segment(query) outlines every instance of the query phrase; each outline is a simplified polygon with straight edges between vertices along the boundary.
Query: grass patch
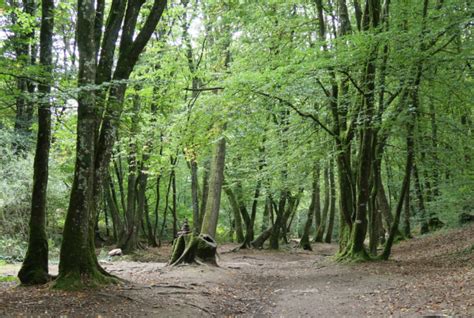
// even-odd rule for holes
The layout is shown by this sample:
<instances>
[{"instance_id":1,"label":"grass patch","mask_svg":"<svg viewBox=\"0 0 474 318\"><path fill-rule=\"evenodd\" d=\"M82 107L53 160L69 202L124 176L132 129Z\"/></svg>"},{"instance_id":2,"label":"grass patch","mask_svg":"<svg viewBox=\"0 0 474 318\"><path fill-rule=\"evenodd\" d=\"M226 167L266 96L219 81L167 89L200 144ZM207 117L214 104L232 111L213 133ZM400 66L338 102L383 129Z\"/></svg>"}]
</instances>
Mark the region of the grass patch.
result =
<instances>
[{"instance_id":1,"label":"grass patch","mask_svg":"<svg viewBox=\"0 0 474 318\"><path fill-rule=\"evenodd\" d=\"M0 276L0 282L19 282L18 278L16 276L12 276L8 275L9 276Z\"/></svg>"}]
</instances>

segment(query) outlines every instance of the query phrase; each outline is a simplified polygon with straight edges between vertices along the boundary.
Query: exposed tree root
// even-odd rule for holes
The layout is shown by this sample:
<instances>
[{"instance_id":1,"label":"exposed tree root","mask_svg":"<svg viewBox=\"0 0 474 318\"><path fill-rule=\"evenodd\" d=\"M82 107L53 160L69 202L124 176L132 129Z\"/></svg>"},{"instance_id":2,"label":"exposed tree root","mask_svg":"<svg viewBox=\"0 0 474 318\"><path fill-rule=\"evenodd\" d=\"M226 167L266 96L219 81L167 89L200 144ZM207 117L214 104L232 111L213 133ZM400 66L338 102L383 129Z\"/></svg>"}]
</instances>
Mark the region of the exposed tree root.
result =
<instances>
[{"instance_id":1,"label":"exposed tree root","mask_svg":"<svg viewBox=\"0 0 474 318\"><path fill-rule=\"evenodd\" d=\"M372 260L370 256L367 252L365 248L359 251L355 251L352 247L348 246L344 251L344 252L340 253L335 256L335 260L338 262L345 263L353 263L364 262Z\"/></svg>"},{"instance_id":2,"label":"exposed tree root","mask_svg":"<svg viewBox=\"0 0 474 318\"><path fill-rule=\"evenodd\" d=\"M203 264L202 263L217 266L217 244L211 236L204 234L195 237L193 234L183 234L176 239L173 245L172 254L168 265L175 266L182 263L192 264L191 263Z\"/></svg>"}]
</instances>

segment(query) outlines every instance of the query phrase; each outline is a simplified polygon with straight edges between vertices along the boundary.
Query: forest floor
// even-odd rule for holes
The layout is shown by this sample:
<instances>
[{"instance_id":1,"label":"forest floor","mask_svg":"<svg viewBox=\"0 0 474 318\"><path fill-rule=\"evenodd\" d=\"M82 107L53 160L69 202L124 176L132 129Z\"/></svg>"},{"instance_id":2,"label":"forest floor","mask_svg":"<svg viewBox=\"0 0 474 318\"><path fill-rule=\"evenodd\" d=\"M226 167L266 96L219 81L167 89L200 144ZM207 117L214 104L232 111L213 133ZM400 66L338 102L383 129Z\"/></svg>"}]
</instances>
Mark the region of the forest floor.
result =
<instances>
[{"instance_id":1,"label":"forest floor","mask_svg":"<svg viewBox=\"0 0 474 318\"><path fill-rule=\"evenodd\" d=\"M277 252L265 250L244 250L230 252L235 245L225 245L220 248L219 267L191 266L165 267L171 247L147 251L148 262L138 262L121 259L102 263L107 270L128 281L122 285L81 292L63 292L50 290L48 286L38 287L18 287L16 282L0 282L0 316L71 317L110 317L114 316L135 317L255 316L262 317L394 317L447 316L474 317L474 224L457 230L443 231L399 243L394 248L391 260L354 264L335 264L330 257L338 250L335 244L313 244L313 252L302 251L290 245ZM0 266L0 276L15 275L20 265ZM57 272L57 266L51 266L52 273Z\"/></svg>"}]
</instances>

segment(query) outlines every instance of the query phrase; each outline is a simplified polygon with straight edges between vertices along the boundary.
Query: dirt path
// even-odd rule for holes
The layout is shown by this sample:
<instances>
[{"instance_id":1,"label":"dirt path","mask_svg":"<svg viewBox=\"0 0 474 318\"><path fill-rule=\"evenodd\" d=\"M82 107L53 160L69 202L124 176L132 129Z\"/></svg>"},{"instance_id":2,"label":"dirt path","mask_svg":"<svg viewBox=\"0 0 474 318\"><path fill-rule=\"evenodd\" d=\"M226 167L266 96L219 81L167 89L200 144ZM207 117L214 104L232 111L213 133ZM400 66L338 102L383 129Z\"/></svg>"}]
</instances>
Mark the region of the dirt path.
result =
<instances>
[{"instance_id":1,"label":"dirt path","mask_svg":"<svg viewBox=\"0 0 474 318\"><path fill-rule=\"evenodd\" d=\"M15 288L15 283L0 283L0 316L33 316L106 317L116 316L133 317L257 316L262 317L358 317L447 315L474 316L474 226L465 229L443 233L403 242L395 247L393 259L388 262L375 262L352 265L333 264L330 256L337 250L335 245L319 244L314 246L314 251L308 252L289 247L280 252L248 250L231 253L232 246L228 245L221 248L220 267L194 266L182 266L171 269L165 266L167 253L160 250L161 256L156 256L159 262L145 263L126 261L118 261L102 264L111 272L131 282L99 290L74 293L51 291L47 287L35 288ZM18 266L0 267L0 275L15 275ZM53 266L52 271L58 270Z\"/></svg>"}]
</instances>

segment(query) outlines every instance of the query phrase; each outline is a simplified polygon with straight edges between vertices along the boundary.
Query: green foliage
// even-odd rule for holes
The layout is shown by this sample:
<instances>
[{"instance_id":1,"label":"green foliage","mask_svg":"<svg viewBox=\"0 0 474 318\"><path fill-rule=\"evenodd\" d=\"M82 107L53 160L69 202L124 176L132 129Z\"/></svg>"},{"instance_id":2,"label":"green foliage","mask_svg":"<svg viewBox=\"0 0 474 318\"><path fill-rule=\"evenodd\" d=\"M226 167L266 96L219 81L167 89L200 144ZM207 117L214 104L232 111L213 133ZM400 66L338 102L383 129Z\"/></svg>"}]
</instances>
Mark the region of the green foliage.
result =
<instances>
[{"instance_id":1,"label":"green foliage","mask_svg":"<svg viewBox=\"0 0 474 318\"><path fill-rule=\"evenodd\" d=\"M18 262L22 261L27 249L27 244L16 239L9 238L3 237L0 241L0 260L10 263Z\"/></svg>"},{"instance_id":2,"label":"green foliage","mask_svg":"<svg viewBox=\"0 0 474 318\"><path fill-rule=\"evenodd\" d=\"M315 160L325 164L338 155L334 138L322 126L333 132L335 125L328 93L334 81L339 85L338 105L354 129L350 137L343 130L337 138L350 138L351 156L349 164L356 168L359 163L359 146L364 122L372 119L371 128L387 132L385 152L382 161L382 178L392 210L396 204L404 173L406 130L414 105L401 99L403 92L418 89L420 101L415 132L417 165L427 213L422 217L412 180L411 190L412 220L417 225L426 217L437 216L449 226L456 226L461 211L472 211L474 192L472 132L473 86L471 61L474 41L468 27L472 17L465 1L446 0L440 9L430 4L427 17L423 23L421 1L391 2L388 28L357 32L352 1L348 1L352 32L345 35L338 35L337 10L333 2L323 1L328 27L326 38L320 38L318 32L319 22L314 2L273 0L263 4L257 1L204 1L183 9L182 3L174 1L127 83L124 111L120 118L110 171L120 219L125 220L130 158L134 158L148 178L146 193L149 217L152 224L158 223L158 234L166 212L163 240L172 240L171 192L167 190L171 172L176 173L178 226L184 218L192 219L191 182L189 164L192 159L198 163L199 195L201 200L203 174L214 144L223 134L227 143L225 178L228 187L241 187L241 201L250 212L257 183L262 183L257 209L256 232L261 228L264 204L269 196L277 202L283 189L287 189L294 195L303 188L303 195L290 234L297 237L301 232L310 202L311 175ZM44 79L44 72L21 56L16 56L16 49L38 40L38 16L27 15L21 7L4 9L2 0L0 7L6 14L0 23L9 37L0 39L0 221L0 255L16 259L24 255L31 197L33 150L20 157L13 149L12 144L26 145L32 141L14 135L16 103L20 97L35 107L39 96L19 91L17 79L26 77L36 84ZM53 253L60 242L73 174L76 137L77 58L74 53L76 7L74 1L58 1L55 13L56 28L53 103L53 134L48 191L48 233ZM382 112L379 118L369 118L360 108L361 88L365 64L376 46L375 95L393 99L389 105L376 105ZM228 201L223 199L217 234L219 242L229 240L233 219ZM108 230L112 230L112 219L108 203L100 206L99 228L104 234L106 224L103 211L108 211ZM424 67L419 88L412 84L419 64ZM100 87L94 85L84 88L91 92L119 83L109 82ZM214 127L225 122L227 129L222 133ZM384 62L386 67L383 83L380 69ZM134 106L136 98L140 103L139 112ZM35 38L25 37L34 30ZM205 90L191 92L194 86ZM336 222L334 234L341 227ZM385 46L389 54L384 61ZM155 188L160 177L160 189ZM158 220L154 216L157 204Z\"/></svg>"}]
</instances>

